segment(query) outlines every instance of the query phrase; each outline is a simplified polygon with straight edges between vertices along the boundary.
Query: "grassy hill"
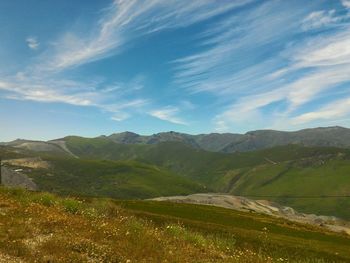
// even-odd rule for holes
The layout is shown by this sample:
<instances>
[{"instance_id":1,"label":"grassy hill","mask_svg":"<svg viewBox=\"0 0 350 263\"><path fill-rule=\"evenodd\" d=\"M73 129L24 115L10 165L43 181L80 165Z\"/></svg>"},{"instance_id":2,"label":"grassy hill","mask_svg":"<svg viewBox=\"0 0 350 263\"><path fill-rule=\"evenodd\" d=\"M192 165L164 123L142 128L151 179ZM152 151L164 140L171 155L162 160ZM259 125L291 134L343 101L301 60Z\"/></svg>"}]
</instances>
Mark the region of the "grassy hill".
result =
<instances>
[{"instance_id":1,"label":"grassy hill","mask_svg":"<svg viewBox=\"0 0 350 263\"><path fill-rule=\"evenodd\" d=\"M174 174L166 170L153 165L145 164L133 161L122 161L92 160L69 158L46 157L45 159L50 163L50 169L44 169L30 170L29 176L33 178L35 183L43 190L69 195L70 194L88 196L99 196L128 199L141 198L149 198L157 196L170 195L181 195L198 192L202 192L206 189L201 185L188 179Z\"/></svg>"},{"instance_id":2,"label":"grassy hill","mask_svg":"<svg viewBox=\"0 0 350 263\"><path fill-rule=\"evenodd\" d=\"M348 236L322 231L318 228L256 214L240 212L221 208L196 205L138 201L118 201L107 199L86 199L62 198L46 193L33 193L21 190L11 190L0 187L0 262L35 262L39 259L45 262L212 262L298 262L303 263L346 262L350 261L350 240Z\"/></svg>"},{"instance_id":3,"label":"grassy hill","mask_svg":"<svg viewBox=\"0 0 350 263\"><path fill-rule=\"evenodd\" d=\"M339 217L350 219L350 210L345 208L350 206L350 166L349 157L340 153L339 155L330 157L330 156L317 157L281 162L277 164L266 164L255 167L251 169L241 169L229 172L224 179L229 186L228 191L235 195L241 195L254 198L263 199L272 199L282 204L290 206L304 212L338 216ZM230 184L229 182L235 182Z\"/></svg>"},{"instance_id":4,"label":"grassy hill","mask_svg":"<svg viewBox=\"0 0 350 263\"><path fill-rule=\"evenodd\" d=\"M95 158L121 160L137 160L163 167L185 177L207 185L208 190L231 193L261 199L273 200L295 208L303 212L338 216L343 218L350 219L350 213L347 208L350 204L350 198L322 198L322 196L335 196L350 195L350 150L330 147L307 147L296 145L281 146L257 151L231 154L215 153L192 148L184 144L171 142L161 143L154 145L135 145L110 143L105 138L87 139L76 137L72 137L67 140L67 144L71 151L84 158Z\"/></svg>"},{"instance_id":5,"label":"grassy hill","mask_svg":"<svg viewBox=\"0 0 350 263\"><path fill-rule=\"evenodd\" d=\"M290 145L250 152L228 154L204 151L178 142L167 142L150 145L136 144L120 144L112 142L107 138L101 137L92 139L77 137L67 137L64 141L71 152L80 158L70 158L39 153L53 165L50 171L38 170L32 170L30 174L41 189L66 194L74 194L100 196L108 196L116 198L147 198L161 196L188 194L199 192L222 192L245 196L252 198L272 200L287 206L291 206L302 212L337 216L346 219L350 219L350 213L348 209L350 202L350 198L332 197L350 195L350 150L330 147L306 147L298 145Z\"/></svg>"},{"instance_id":6,"label":"grassy hill","mask_svg":"<svg viewBox=\"0 0 350 263\"><path fill-rule=\"evenodd\" d=\"M68 148L75 154L83 158L94 159L127 160L137 160L165 167L177 173L203 182L212 183L217 181L217 177L232 169L247 167L252 167L257 165L270 163L269 159L273 160L277 162L323 155L335 155L339 153L348 153L350 150L326 147L306 147L295 145L280 146L274 148L251 152L228 154L205 151L193 148L185 144L174 142L166 142L153 145L123 144L111 143L107 138L97 138L67 137L65 140Z\"/></svg>"}]
</instances>

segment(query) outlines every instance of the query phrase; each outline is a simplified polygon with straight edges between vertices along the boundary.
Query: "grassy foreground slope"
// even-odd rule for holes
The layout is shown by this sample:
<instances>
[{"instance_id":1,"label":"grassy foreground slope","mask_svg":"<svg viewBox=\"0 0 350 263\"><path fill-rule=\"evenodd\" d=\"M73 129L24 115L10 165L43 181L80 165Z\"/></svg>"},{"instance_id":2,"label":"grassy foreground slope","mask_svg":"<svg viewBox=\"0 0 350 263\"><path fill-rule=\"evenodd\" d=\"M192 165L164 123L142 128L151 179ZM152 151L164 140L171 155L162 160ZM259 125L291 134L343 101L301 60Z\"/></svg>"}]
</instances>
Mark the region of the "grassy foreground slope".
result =
<instances>
[{"instance_id":1,"label":"grassy foreground slope","mask_svg":"<svg viewBox=\"0 0 350 263\"><path fill-rule=\"evenodd\" d=\"M320 262L348 262L350 258L350 240L347 236L326 232L319 232L319 229L287 222L264 216L205 206L137 201L116 201L104 199L91 199L81 200L69 198L62 198L46 193L34 193L21 190L0 188L0 262L252 262Z\"/></svg>"}]
</instances>

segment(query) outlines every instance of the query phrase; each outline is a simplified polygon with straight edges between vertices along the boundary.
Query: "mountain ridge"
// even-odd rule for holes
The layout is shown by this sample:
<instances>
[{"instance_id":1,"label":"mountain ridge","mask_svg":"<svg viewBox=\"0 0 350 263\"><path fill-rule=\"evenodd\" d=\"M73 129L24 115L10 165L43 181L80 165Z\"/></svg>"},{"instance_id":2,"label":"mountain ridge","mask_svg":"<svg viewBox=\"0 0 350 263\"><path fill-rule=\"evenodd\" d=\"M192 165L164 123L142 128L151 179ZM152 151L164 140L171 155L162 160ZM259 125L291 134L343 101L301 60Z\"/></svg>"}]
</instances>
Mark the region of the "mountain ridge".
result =
<instances>
[{"instance_id":1,"label":"mountain ridge","mask_svg":"<svg viewBox=\"0 0 350 263\"><path fill-rule=\"evenodd\" d=\"M338 126L332 126L330 127L321 127L304 129L296 131L287 131L269 130L271 129L250 131L243 134L233 133L217 133L201 134L195 135L171 131L167 132L162 132L150 135L142 135L128 131L106 135L102 135L94 138L105 138L119 144L138 144L143 145L156 144L164 142L179 142L184 143L194 148L208 151L228 153L252 151L291 144L299 144L305 146L313 146L350 148L350 129ZM19 139L9 142L0 144L17 147L24 146L28 147L28 144L33 147L40 144L50 144L60 148L66 152L64 145L57 145L58 141L62 142L72 137L81 137L79 136L65 136L67 137L46 141L40 141ZM37 148L43 149L42 146Z\"/></svg>"}]
</instances>

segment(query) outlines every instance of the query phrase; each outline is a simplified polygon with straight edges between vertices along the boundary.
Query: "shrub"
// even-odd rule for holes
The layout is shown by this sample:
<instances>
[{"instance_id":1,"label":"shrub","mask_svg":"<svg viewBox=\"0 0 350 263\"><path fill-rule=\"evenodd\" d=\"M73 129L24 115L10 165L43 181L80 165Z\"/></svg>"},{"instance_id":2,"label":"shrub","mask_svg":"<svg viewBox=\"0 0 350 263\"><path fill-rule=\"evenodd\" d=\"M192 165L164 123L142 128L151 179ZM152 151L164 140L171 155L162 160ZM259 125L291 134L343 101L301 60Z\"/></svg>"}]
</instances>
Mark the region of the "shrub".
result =
<instances>
[{"instance_id":1,"label":"shrub","mask_svg":"<svg viewBox=\"0 0 350 263\"><path fill-rule=\"evenodd\" d=\"M55 205L57 203L56 201L56 197L54 195L47 193L41 193L43 194L33 195L32 200L32 201L43 205L48 207L51 206Z\"/></svg>"},{"instance_id":2,"label":"shrub","mask_svg":"<svg viewBox=\"0 0 350 263\"><path fill-rule=\"evenodd\" d=\"M77 214L82 208L82 202L77 200L66 198L68 199L63 199L61 202L61 204L66 212L72 213L73 214Z\"/></svg>"}]
</instances>

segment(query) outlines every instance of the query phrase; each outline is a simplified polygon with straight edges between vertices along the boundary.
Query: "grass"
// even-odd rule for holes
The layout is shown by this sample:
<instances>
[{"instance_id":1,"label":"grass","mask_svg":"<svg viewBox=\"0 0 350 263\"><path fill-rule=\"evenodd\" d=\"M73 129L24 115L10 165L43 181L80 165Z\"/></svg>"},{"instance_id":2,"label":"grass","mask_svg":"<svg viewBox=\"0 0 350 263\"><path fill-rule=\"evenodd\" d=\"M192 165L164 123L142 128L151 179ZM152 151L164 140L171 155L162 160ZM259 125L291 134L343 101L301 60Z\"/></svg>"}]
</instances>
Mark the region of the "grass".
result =
<instances>
[{"instance_id":1,"label":"grass","mask_svg":"<svg viewBox=\"0 0 350 263\"><path fill-rule=\"evenodd\" d=\"M91 139L76 137L66 137L68 148L82 159L68 158L40 153L43 159L47 160L54 165L50 171L40 170L32 170L30 174L41 189L67 195L72 194L130 199L135 198L149 198L158 196L183 195L199 192L223 192L255 198L271 200L295 208L301 212L335 216L350 220L350 198L303 198L310 196L314 197L340 195L349 195L350 183L350 151L346 149L340 149L329 147L305 147L297 145L282 146L251 152L227 154L211 152L195 149L183 144L174 142L161 143L154 145L143 145L117 144L108 139L103 137ZM4 155L14 154L7 150ZM300 198L290 198L297 194ZM5 147L0 148L6 151Z\"/></svg>"},{"instance_id":2,"label":"grass","mask_svg":"<svg viewBox=\"0 0 350 263\"><path fill-rule=\"evenodd\" d=\"M285 226L287 232L281 235L289 240L276 246L273 241L277 236L278 231L283 231L282 221L259 215L253 220L253 215L238 212L234 216L224 209L220 209L203 206L179 205L164 203L133 201L115 201L108 199L90 199L63 198L49 193L34 193L16 189L12 190L0 187L0 262L252 262L298 262L302 263L313 262L346 262L349 258L349 239L343 236L329 233L322 233L297 225ZM299 242L305 240L302 244L297 243L289 244L290 240ZM244 234L244 238L239 235L239 228ZM319 241L319 247L315 246L314 240ZM252 227L250 236L248 225ZM332 253L325 249L326 244ZM300 232L301 236L291 234ZM252 222L261 224L253 226ZM303 237L303 233L310 235ZM263 224L266 228L260 229Z\"/></svg>"},{"instance_id":3,"label":"grass","mask_svg":"<svg viewBox=\"0 0 350 263\"><path fill-rule=\"evenodd\" d=\"M293 145L281 146L268 149L251 152L235 153L230 154L205 151L193 148L185 144L177 142L166 142L153 145L125 144L112 143L109 139L101 137L97 138L67 137L65 139L68 148L75 154L83 158L94 159L127 160L139 160L167 168L175 172L194 179L204 182L216 182L214 175L224 174L226 171L246 167L250 167L270 163L265 159L268 158L278 162L322 155L335 155L339 153L345 153L349 156L349 150L326 147L305 147L298 145Z\"/></svg>"},{"instance_id":4,"label":"grass","mask_svg":"<svg viewBox=\"0 0 350 263\"><path fill-rule=\"evenodd\" d=\"M45 159L50 161L51 167L49 170L42 169L36 170L32 170L29 174L38 185L40 189L66 195L73 194L75 195L120 198L148 198L165 195L183 195L198 192L202 192L206 189L199 184L155 166L132 161L120 161L92 160L69 158L62 158L52 157Z\"/></svg>"},{"instance_id":5,"label":"grass","mask_svg":"<svg viewBox=\"0 0 350 263\"><path fill-rule=\"evenodd\" d=\"M337 198L336 196L349 196L350 182L349 178L350 170L350 161L342 156L324 159L316 158L293 161L282 162L276 165L268 164L259 166L243 171L239 178L229 191L234 195L255 196L262 196L256 198L265 199L271 199L285 205L290 206L302 212L309 213L314 213L322 215L331 215L347 219L350 219L350 210L345 208L350 206L350 198L342 197ZM240 171L230 174L231 180L235 178Z\"/></svg>"},{"instance_id":6,"label":"grass","mask_svg":"<svg viewBox=\"0 0 350 263\"><path fill-rule=\"evenodd\" d=\"M182 176L207 186L207 192L226 192L237 195L250 196L263 196L259 199L265 199L276 201L306 213L313 213L323 215L337 216L349 220L350 216L350 198L312 198L283 198L287 196L310 196L349 195L350 183L350 151L346 149L341 149L330 147L305 147L298 145L292 145L282 146L251 152L227 154L202 151L180 143L173 142L161 143L154 145L128 145L112 143L106 138L89 139L78 137L70 137L66 139L68 147L76 154L84 158L124 160L137 160L164 168Z\"/></svg>"},{"instance_id":7,"label":"grass","mask_svg":"<svg viewBox=\"0 0 350 263\"><path fill-rule=\"evenodd\" d=\"M337 262L342 260L346 261L350 261L350 240L348 236L344 235L331 233L312 226L295 223L259 214L242 212L217 207L188 204L181 204L164 202L144 201L117 201L117 204L141 217L153 220L161 225L165 222L168 224L179 223L186 227L197 230L202 233L219 235L225 239L234 239L234 245L236 249L244 250L248 248L253 251L259 251L262 253L274 258L287 258L293 261L298 261L306 258L313 259L320 259L332 262ZM180 230L180 235L184 236Z\"/></svg>"}]
</instances>

